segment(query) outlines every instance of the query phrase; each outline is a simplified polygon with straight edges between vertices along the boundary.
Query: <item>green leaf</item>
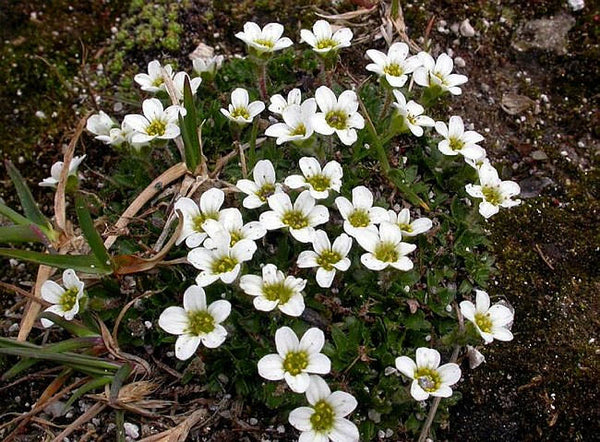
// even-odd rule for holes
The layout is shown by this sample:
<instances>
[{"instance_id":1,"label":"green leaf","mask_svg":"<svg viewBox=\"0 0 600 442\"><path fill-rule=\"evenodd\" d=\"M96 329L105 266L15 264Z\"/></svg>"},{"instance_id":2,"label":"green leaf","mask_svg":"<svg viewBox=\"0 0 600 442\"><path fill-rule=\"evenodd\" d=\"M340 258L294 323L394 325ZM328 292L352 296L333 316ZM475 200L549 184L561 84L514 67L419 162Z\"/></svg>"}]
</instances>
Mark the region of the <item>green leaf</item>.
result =
<instances>
[{"instance_id":1,"label":"green leaf","mask_svg":"<svg viewBox=\"0 0 600 442\"><path fill-rule=\"evenodd\" d=\"M87 207L87 201L80 194L76 198L76 211L80 226L87 241L92 251L99 262L103 263L105 267L111 267L112 260L105 247L102 239L95 228L89 211Z\"/></svg>"},{"instance_id":2,"label":"green leaf","mask_svg":"<svg viewBox=\"0 0 600 442\"><path fill-rule=\"evenodd\" d=\"M411 188L408 184L404 174L400 169L393 169L388 171L388 176L401 193L403 197L410 201L413 205L422 207L428 209L427 205Z\"/></svg>"},{"instance_id":3,"label":"green leaf","mask_svg":"<svg viewBox=\"0 0 600 442\"><path fill-rule=\"evenodd\" d=\"M197 117L194 99L191 89L189 80L186 76L184 83L184 106L186 110L185 118L179 115L179 123L185 150L185 162L189 171L194 172L198 164L200 155L200 144L197 129Z\"/></svg>"},{"instance_id":4,"label":"green leaf","mask_svg":"<svg viewBox=\"0 0 600 442\"><path fill-rule=\"evenodd\" d=\"M0 256L28 261L38 264L45 265L62 269L72 269L79 272L93 274L108 274L112 273L112 269L102 263L93 255L65 255L49 254L38 252L14 249L0 248Z\"/></svg>"},{"instance_id":5,"label":"green leaf","mask_svg":"<svg viewBox=\"0 0 600 442\"><path fill-rule=\"evenodd\" d=\"M14 184L26 217L31 221L41 226L47 227L49 226L49 222L41 212L34 199L29 188L28 188L24 179L12 162L6 160L5 164L9 175Z\"/></svg>"},{"instance_id":6,"label":"green leaf","mask_svg":"<svg viewBox=\"0 0 600 442\"><path fill-rule=\"evenodd\" d=\"M23 216L1 202L0 203L0 214L10 220L17 224L22 225L27 225L33 223Z\"/></svg>"},{"instance_id":7,"label":"green leaf","mask_svg":"<svg viewBox=\"0 0 600 442\"><path fill-rule=\"evenodd\" d=\"M103 376L91 380L83 385L77 389L65 404L63 408L65 411L79 398L84 394L88 392L104 386L111 382L114 378L111 376Z\"/></svg>"},{"instance_id":8,"label":"green leaf","mask_svg":"<svg viewBox=\"0 0 600 442\"><path fill-rule=\"evenodd\" d=\"M0 226L0 243L19 243L38 242L45 243L45 237L39 228L36 230L33 224L23 225Z\"/></svg>"},{"instance_id":9,"label":"green leaf","mask_svg":"<svg viewBox=\"0 0 600 442\"><path fill-rule=\"evenodd\" d=\"M9 380L23 371L26 370L39 361L30 358L26 358L19 361L10 369L3 374L1 380L5 381Z\"/></svg>"},{"instance_id":10,"label":"green leaf","mask_svg":"<svg viewBox=\"0 0 600 442\"><path fill-rule=\"evenodd\" d=\"M118 396L119 391L127 378L128 378L132 371L132 368L130 364L125 364L119 368L115 374L112 383L110 390L110 400L116 400Z\"/></svg>"},{"instance_id":11,"label":"green leaf","mask_svg":"<svg viewBox=\"0 0 600 442\"><path fill-rule=\"evenodd\" d=\"M100 336L100 335L93 331L89 329L71 321L68 321L62 317L55 314L51 312L42 312L41 317L49 320L67 331L73 335L77 336L81 338L96 338Z\"/></svg>"}]
</instances>

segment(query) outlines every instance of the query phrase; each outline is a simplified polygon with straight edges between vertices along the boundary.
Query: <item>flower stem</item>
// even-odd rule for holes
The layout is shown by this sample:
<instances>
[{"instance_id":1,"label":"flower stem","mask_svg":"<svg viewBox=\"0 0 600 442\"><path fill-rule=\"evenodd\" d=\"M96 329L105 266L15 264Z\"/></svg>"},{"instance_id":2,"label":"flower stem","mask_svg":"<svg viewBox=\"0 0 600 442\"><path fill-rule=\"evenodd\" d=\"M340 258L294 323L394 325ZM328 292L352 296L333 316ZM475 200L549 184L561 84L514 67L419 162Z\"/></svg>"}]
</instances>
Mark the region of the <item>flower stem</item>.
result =
<instances>
[{"instance_id":1,"label":"flower stem","mask_svg":"<svg viewBox=\"0 0 600 442\"><path fill-rule=\"evenodd\" d=\"M390 169L390 165L387 156L387 154L383 146L367 110L359 96L358 98L358 102L366 122L366 126L368 131L371 136L371 141L375 148L380 163L384 173L387 176Z\"/></svg>"},{"instance_id":2,"label":"flower stem","mask_svg":"<svg viewBox=\"0 0 600 442\"><path fill-rule=\"evenodd\" d=\"M261 61L258 66L259 70L258 83L259 81L259 90L262 101L266 101L268 97L267 84L267 61Z\"/></svg>"},{"instance_id":3,"label":"flower stem","mask_svg":"<svg viewBox=\"0 0 600 442\"><path fill-rule=\"evenodd\" d=\"M380 121L386 116L392 101L392 91L390 88L386 88L386 94L384 104L380 112L379 116L378 121Z\"/></svg>"},{"instance_id":4,"label":"flower stem","mask_svg":"<svg viewBox=\"0 0 600 442\"><path fill-rule=\"evenodd\" d=\"M258 123L259 119L257 115L254 119L251 131L250 139L249 144L249 163L251 169L254 165L256 160L256 142L258 131Z\"/></svg>"}]
</instances>

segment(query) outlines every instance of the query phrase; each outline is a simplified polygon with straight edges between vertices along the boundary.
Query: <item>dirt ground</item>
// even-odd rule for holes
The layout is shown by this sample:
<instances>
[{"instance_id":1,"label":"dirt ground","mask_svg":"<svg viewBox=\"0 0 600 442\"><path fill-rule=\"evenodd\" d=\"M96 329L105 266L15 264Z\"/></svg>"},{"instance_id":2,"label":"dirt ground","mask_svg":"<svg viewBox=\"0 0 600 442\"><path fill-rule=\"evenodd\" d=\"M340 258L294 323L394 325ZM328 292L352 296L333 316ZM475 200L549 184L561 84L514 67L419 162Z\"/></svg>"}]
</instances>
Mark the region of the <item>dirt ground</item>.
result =
<instances>
[{"instance_id":1,"label":"dirt ground","mask_svg":"<svg viewBox=\"0 0 600 442\"><path fill-rule=\"evenodd\" d=\"M470 77L461 98L452 101L452 110L486 136L486 148L505 178L521 183L523 205L494 217L489 224L497 270L489 291L504 295L516 310L513 343L493 343L482 350L487 362L474 371L467 370L459 388L464 398L453 408L449 426L441 436L448 440L479 441L530 441L597 440L600 427L600 297L600 175L597 169L600 151L600 70L600 5L590 0L582 11L572 11L566 1L545 0L479 1L428 0L402 3L408 34L421 45L429 22L433 19L429 39L434 53L448 51L461 59L458 70ZM104 45L126 2L92 2L70 2L74 10L57 0L40 15L36 2L15 1L0 12L0 30L4 46L0 63L0 78L6 86L0 92L0 123L3 133L13 137L0 147L3 156L21 164L28 177L38 180L48 174L38 164L51 164L77 121L76 113L91 109L90 101L73 88L86 88L81 74L83 41L90 63ZM222 3L194 0L184 19L185 37L182 43L182 60L201 40L227 53L243 49L232 36L247 19L262 22L277 20L295 29L301 17L312 22L313 8L278 2L250 2ZM380 19L377 11L345 23L354 27L355 34L377 36ZM27 267L1 269L2 278L32 280ZM28 48L35 32L44 35L45 47ZM141 54L133 62L142 65L157 54ZM2 177L0 195L7 199L8 182ZM332 2L319 1L325 12L334 12ZM357 57L370 47L363 43L353 49ZM358 7L347 3L338 10L347 11ZM36 384L30 384L30 395L35 398ZM383 39L377 39L373 46L384 47ZM14 302L2 302L6 310ZM5 326L2 334L12 334ZM27 401L25 389L20 395Z\"/></svg>"}]
</instances>

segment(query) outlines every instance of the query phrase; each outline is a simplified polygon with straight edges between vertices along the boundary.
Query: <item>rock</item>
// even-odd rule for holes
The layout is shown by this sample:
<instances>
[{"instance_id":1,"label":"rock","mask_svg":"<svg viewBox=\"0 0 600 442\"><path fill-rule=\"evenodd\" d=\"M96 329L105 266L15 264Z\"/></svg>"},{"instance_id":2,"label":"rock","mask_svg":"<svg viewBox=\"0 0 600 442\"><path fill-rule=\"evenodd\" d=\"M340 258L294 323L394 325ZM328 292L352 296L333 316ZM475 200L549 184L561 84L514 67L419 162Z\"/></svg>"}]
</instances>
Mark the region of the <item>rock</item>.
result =
<instances>
[{"instance_id":1,"label":"rock","mask_svg":"<svg viewBox=\"0 0 600 442\"><path fill-rule=\"evenodd\" d=\"M512 93L506 93L508 94L503 94L500 107L508 114L511 115L516 115L521 113L536 104L535 102L529 98L525 96Z\"/></svg>"},{"instance_id":2,"label":"rock","mask_svg":"<svg viewBox=\"0 0 600 442\"><path fill-rule=\"evenodd\" d=\"M466 66L466 64L465 60L461 57L455 57L454 60L454 65L459 68L462 68Z\"/></svg>"},{"instance_id":3,"label":"rock","mask_svg":"<svg viewBox=\"0 0 600 442\"><path fill-rule=\"evenodd\" d=\"M200 43L193 52L188 55L189 59L192 60L199 58L211 58L214 54L214 48L203 43Z\"/></svg>"},{"instance_id":4,"label":"rock","mask_svg":"<svg viewBox=\"0 0 600 442\"><path fill-rule=\"evenodd\" d=\"M517 51L527 51L533 49L540 49L555 52L556 54L563 55L567 53L567 35L569 31L575 23L576 19L569 15L562 14L557 17L533 20L527 22L517 30L515 40L513 40L512 45Z\"/></svg>"},{"instance_id":5,"label":"rock","mask_svg":"<svg viewBox=\"0 0 600 442\"><path fill-rule=\"evenodd\" d=\"M521 189L520 197L525 199L530 198L538 197L543 189L554 183L551 179L547 177L530 177L518 182Z\"/></svg>"},{"instance_id":6,"label":"rock","mask_svg":"<svg viewBox=\"0 0 600 442\"><path fill-rule=\"evenodd\" d=\"M139 427L136 425L125 421L124 426L124 430L127 436L132 439L138 439L140 435L139 431Z\"/></svg>"},{"instance_id":7,"label":"rock","mask_svg":"<svg viewBox=\"0 0 600 442\"><path fill-rule=\"evenodd\" d=\"M571 8L573 11L577 11L581 10L585 7L585 3L584 0L568 0L568 3Z\"/></svg>"},{"instance_id":8,"label":"rock","mask_svg":"<svg viewBox=\"0 0 600 442\"><path fill-rule=\"evenodd\" d=\"M475 30L472 26L469 21L469 19L465 19L460 25L459 30L461 35L468 38L475 36Z\"/></svg>"},{"instance_id":9,"label":"rock","mask_svg":"<svg viewBox=\"0 0 600 442\"><path fill-rule=\"evenodd\" d=\"M530 154L530 157L535 160L540 161L547 160L548 158L547 154L544 152L540 150L536 150Z\"/></svg>"}]
</instances>

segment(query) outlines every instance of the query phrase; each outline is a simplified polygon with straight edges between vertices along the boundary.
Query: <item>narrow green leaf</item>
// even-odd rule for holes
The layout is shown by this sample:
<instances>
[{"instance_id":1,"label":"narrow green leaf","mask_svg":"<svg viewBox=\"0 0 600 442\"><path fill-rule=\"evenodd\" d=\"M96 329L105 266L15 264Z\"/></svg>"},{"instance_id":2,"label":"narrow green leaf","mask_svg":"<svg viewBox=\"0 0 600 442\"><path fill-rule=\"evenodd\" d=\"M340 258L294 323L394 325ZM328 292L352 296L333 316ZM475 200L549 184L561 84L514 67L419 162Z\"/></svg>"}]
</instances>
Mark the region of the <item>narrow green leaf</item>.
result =
<instances>
[{"instance_id":1,"label":"narrow green leaf","mask_svg":"<svg viewBox=\"0 0 600 442\"><path fill-rule=\"evenodd\" d=\"M67 321L62 317L55 314L51 312L43 312L39 317L45 318L51 321L57 325L64 329L73 335L77 336L81 338L96 338L100 336L100 335L86 327L81 326L71 321Z\"/></svg>"},{"instance_id":2,"label":"narrow green leaf","mask_svg":"<svg viewBox=\"0 0 600 442\"><path fill-rule=\"evenodd\" d=\"M24 179L12 162L6 160L5 164L9 175L14 184L26 217L31 221L41 226L49 226L49 222L41 212L30 191Z\"/></svg>"},{"instance_id":3,"label":"narrow green leaf","mask_svg":"<svg viewBox=\"0 0 600 442\"><path fill-rule=\"evenodd\" d=\"M0 203L0 214L15 223L21 225L27 225L33 223L23 216L1 202Z\"/></svg>"},{"instance_id":4,"label":"narrow green leaf","mask_svg":"<svg viewBox=\"0 0 600 442\"><path fill-rule=\"evenodd\" d=\"M93 274L108 274L112 273L112 269L101 262L93 255L57 255L38 252L14 249L0 248L0 256L18 259L62 269L66 269L70 268L79 272Z\"/></svg>"},{"instance_id":5,"label":"narrow green leaf","mask_svg":"<svg viewBox=\"0 0 600 442\"><path fill-rule=\"evenodd\" d=\"M74 366L84 367L99 370L117 371L121 366L115 363L111 363L99 358L73 353L51 353L45 352L41 349L4 348L0 348L0 354L5 354L28 358L44 360L62 364L69 367Z\"/></svg>"},{"instance_id":6,"label":"narrow green leaf","mask_svg":"<svg viewBox=\"0 0 600 442\"><path fill-rule=\"evenodd\" d=\"M63 408L63 412L67 410L74 402L84 394L88 392L104 386L112 381L112 376L104 376L91 380L80 387L76 390L65 404Z\"/></svg>"},{"instance_id":7,"label":"narrow green leaf","mask_svg":"<svg viewBox=\"0 0 600 442\"><path fill-rule=\"evenodd\" d=\"M422 200L411 188L407 183L405 179L404 174L401 170L397 169L391 169L388 173L389 178L398 189L401 193L404 198L411 202L413 205L422 207L428 210L429 208L425 201Z\"/></svg>"},{"instance_id":8,"label":"narrow green leaf","mask_svg":"<svg viewBox=\"0 0 600 442\"><path fill-rule=\"evenodd\" d=\"M18 243L39 242L44 243L44 237L41 231L36 232L36 230L31 228L34 225L20 225L0 226L0 243Z\"/></svg>"},{"instance_id":9,"label":"narrow green leaf","mask_svg":"<svg viewBox=\"0 0 600 442\"><path fill-rule=\"evenodd\" d=\"M77 195L76 200L76 211L80 226L82 230L83 234L96 258L107 267L111 267L112 261L110 256L104 245L103 240L95 228L89 211L87 207L87 201L81 195Z\"/></svg>"},{"instance_id":10,"label":"narrow green leaf","mask_svg":"<svg viewBox=\"0 0 600 442\"><path fill-rule=\"evenodd\" d=\"M112 383L110 390L110 400L116 400L119 392L123 384L132 372L132 368L130 364L125 364L119 368L115 374Z\"/></svg>"},{"instance_id":11,"label":"narrow green leaf","mask_svg":"<svg viewBox=\"0 0 600 442\"><path fill-rule=\"evenodd\" d=\"M179 117L180 121L180 127L185 149L185 159L186 165L190 171L194 172L199 162L200 150L200 144L197 129L197 116L194 98L191 89L189 78L186 77L184 84L184 106L186 110L186 114L185 117Z\"/></svg>"},{"instance_id":12,"label":"narrow green leaf","mask_svg":"<svg viewBox=\"0 0 600 442\"><path fill-rule=\"evenodd\" d=\"M25 358L13 365L13 367L8 370L3 374L1 380L6 381L14 377L20 373L28 369L37 363L38 361L34 359L29 358Z\"/></svg>"}]
</instances>

